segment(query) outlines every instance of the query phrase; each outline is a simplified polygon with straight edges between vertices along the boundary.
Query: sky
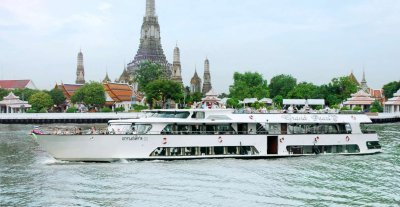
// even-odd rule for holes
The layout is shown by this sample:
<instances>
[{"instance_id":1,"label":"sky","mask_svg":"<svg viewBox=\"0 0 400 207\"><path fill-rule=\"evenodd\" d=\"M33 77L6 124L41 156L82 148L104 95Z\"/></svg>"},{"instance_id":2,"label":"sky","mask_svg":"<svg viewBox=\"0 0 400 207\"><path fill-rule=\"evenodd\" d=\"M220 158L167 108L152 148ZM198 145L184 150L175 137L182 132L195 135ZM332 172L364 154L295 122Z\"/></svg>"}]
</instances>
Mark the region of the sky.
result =
<instances>
[{"instance_id":1,"label":"sky","mask_svg":"<svg viewBox=\"0 0 400 207\"><path fill-rule=\"evenodd\" d=\"M195 69L202 77L205 57L209 58L213 89L220 93L229 91L229 87L233 82L233 72L260 72L268 82L274 76L281 74L290 74L300 82L305 81L319 85L328 83L332 78L348 75L353 72L360 81L364 70L369 87L380 88L389 81L400 81L400 0L348 0L344 1L326 0L198 0L194 1L182 0L156 0L156 11L160 24L163 49L168 60L172 62L174 48L177 43L181 51L182 73L184 84L188 86ZM139 46L140 30L145 12L145 0L121 0L117 1L97 0L0 0L0 79L32 79L39 89L52 89L56 83L74 83L76 78L77 55L80 49L84 53L85 80L102 81L107 71L112 80L118 78L122 72L125 64L133 60Z\"/></svg>"}]
</instances>

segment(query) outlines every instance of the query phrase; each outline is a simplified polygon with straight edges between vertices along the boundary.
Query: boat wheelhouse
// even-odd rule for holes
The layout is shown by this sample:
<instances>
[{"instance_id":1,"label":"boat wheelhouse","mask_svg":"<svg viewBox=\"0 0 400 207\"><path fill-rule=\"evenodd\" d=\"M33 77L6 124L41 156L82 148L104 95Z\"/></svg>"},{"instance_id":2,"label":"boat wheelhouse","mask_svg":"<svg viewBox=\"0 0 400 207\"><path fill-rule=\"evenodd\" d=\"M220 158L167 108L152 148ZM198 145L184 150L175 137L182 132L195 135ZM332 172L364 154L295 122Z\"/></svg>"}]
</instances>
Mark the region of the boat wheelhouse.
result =
<instances>
[{"instance_id":1,"label":"boat wheelhouse","mask_svg":"<svg viewBox=\"0 0 400 207\"><path fill-rule=\"evenodd\" d=\"M36 135L38 141L55 159L78 161L111 161L121 159L146 160L153 160L219 158L247 158L251 159L260 158L298 156L320 154L342 154L346 155L359 154L371 154L380 152L381 148L376 133L364 129L364 125L372 122L365 114L294 114L270 113L251 114L239 113L231 109L191 109L189 110L153 110L145 111L142 117L138 119L120 120L109 121L107 132L103 134L65 135Z\"/></svg>"}]
</instances>

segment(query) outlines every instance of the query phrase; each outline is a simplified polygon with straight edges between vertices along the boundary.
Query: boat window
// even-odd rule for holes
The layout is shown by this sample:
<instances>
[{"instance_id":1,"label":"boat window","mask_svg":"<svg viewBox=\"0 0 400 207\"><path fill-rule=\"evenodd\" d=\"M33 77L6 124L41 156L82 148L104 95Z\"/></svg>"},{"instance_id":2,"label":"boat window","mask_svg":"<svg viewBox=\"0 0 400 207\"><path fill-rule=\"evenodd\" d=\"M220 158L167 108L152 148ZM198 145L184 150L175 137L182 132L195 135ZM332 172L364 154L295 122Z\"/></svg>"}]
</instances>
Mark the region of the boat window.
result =
<instances>
[{"instance_id":1,"label":"boat window","mask_svg":"<svg viewBox=\"0 0 400 207\"><path fill-rule=\"evenodd\" d=\"M288 127L288 133L291 134L346 134L351 133L351 128L349 124L321 124L317 123L313 124L298 124L294 123L296 124L289 124Z\"/></svg>"},{"instance_id":2,"label":"boat window","mask_svg":"<svg viewBox=\"0 0 400 207\"><path fill-rule=\"evenodd\" d=\"M205 117L205 113L200 111L195 111L195 113L194 111L191 117L191 118L200 119L204 119Z\"/></svg>"},{"instance_id":3,"label":"boat window","mask_svg":"<svg viewBox=\"0 0 400 207\"><path fill-rule=\"evenodd\" d=\"M166 111L162 111L158 112L152 112L146 113L146 117L164 118L188 118L190 114L189 112L184 112Z\"/></svg>"},{"instance_id":4,"label":"boat window","mask_svg":"<svg viewBox=\"0 0 400 207\"><path fill-rule=\"evenodd\" d=\"M146 134L151 130L152 126L151 124L137 124L135 125L134 125L133 129L133 133L136 134Z\"/></svg>"},{"instance_id":5,"label":"boat window","mask_svg":"<svg viewBox=\"0 0 400 207\"><path fill-rule=\"evenodd\" d=\"M193 125L169 124L163 129L161 133L164 134L189 135L187 134L236 134L236 132L233 128L231 124L225 124L205 125Z\"/></svg>"},{"instance_id":6,"label":"boat window","mask_svg":"<svg viewBox=\"0 0 400 207\"><path fill-rule=\"evenodd\" d=\"M269 124L265 125L269 128L268 129L269 134L280 134L281 132L281 124L280 124L272 123L274 124Z\"/></svg>"},{"instance_id":7,"label":"boat window","mask_svg":"<svg viewBox=\"0 0 400 207\"><path fill-rule=\"evenodd\" d=\"M325 146L317 145L294 146L287 146L286 148L290 155L291 154L318 154L322 153L326 154L329 153L359 153L360 151L359 146L357 145L352 144L350 145L329 145Z\"/></svg>"},{"instance_id":8,"label":"boat window","mask_svg":"<svg viewBox=\"0 0 400 207\"><path fill-rule=\"evenodd\" d=\"M265 126L259 123L257 123L256 126L256 133L259 134L268 134L268 132L265 127Z\"/></svg>"},{"instance_id":9,"label":"boat window","mask_svg":"<svg viewBox=\"0 0 400 207\"><path fill-rule=\"evenodd\" d=\"M108 129L107 127L108 134L132 134L132 124L130 123L116 124L112 123L114 124L109 124Z\"/></svg>"},{"instance_id":10,"label":"boat window","mask_svg":"<svg viewBox=\"0 0 400 207\"><path fill-rule=\"evenodd\" d=\"M379 141L368 141L367 143L366 141L367 148L370 149L381 149L381 144L380 146Z\"/></svg>"},{"instance_id":11,"label":"boat window","mask_svg":"<svg viewBox=\"0 0 400 207\"><path fill-rule=\"evenodd\" d=\"M207 117L209 118L207 119L218 120L230 120L232 119L225 115L211 115Z\"/></svg>"}]
</instances>

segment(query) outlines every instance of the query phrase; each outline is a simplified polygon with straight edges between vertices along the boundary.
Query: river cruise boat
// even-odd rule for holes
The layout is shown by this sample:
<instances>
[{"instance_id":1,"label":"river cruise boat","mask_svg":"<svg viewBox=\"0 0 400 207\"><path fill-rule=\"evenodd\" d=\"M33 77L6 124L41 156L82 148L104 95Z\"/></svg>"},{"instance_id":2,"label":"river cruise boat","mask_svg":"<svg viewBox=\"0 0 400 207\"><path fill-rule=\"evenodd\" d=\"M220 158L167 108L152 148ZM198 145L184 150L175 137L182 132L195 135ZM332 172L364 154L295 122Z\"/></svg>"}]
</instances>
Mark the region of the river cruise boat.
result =
<instances>
[{"instance_id":1,"label":"river cruise boat","mask_svg":"<svg viewBox=\"0 0 400 207\"><path fill-rule=\"evenodd\" d=\"M276 113L242 113L229 109L190 109L188 110L152 110L144 111L142 117L135 119L109 121L107 130L100 133L95 132L82 134L80 130L75 133L48 133L40 131L34 131L31 136L52 156L57 160L72 161L115 161L124 159L129 160L167 160L190 159L237 158L246 159L256 159L313 155L319 154L324 155L334 154L349 155L361 155L372 154L381 152L381 147L376 133L364 129L366 124L372 122L365 114L337 114L315 113L300 114Z\"/></svg>"}]
</instances>

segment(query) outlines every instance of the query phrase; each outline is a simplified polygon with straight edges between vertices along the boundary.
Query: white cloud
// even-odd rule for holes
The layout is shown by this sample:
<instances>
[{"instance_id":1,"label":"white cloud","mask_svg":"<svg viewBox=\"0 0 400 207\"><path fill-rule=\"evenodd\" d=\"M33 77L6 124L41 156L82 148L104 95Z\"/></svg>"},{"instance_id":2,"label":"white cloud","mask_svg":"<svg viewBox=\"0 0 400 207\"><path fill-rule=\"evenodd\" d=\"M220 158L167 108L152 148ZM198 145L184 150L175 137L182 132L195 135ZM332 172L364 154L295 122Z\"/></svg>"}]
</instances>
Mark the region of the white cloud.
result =
<instances>
[{"instance_id":1,"label":"white cloud","mask_svg":"<svg viewBox=\"0 0 400 207\"><path fill-rule=\"evenodd\" d=\"M98 10L103 11L107 11L111 9L112 7L112 5L108 3L104 2L103 2L98 6Z\"/></svg>"}]
</instances>

